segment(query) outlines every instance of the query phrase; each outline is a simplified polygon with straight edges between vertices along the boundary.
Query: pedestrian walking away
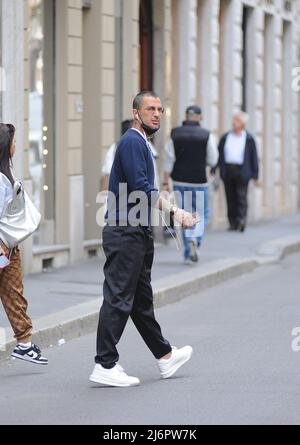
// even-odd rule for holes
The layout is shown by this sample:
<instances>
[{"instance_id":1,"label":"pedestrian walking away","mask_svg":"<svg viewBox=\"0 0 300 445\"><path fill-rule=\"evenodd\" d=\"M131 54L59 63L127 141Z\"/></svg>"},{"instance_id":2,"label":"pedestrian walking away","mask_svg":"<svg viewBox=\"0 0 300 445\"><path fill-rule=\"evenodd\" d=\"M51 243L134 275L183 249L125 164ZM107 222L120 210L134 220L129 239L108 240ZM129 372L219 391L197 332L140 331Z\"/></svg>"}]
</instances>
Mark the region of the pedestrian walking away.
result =
<instances>
[{"instance_id":1,"label":"pedestrian walking away","mask_svg":"<svg viewBox=\"0 0 300 445\"><path fill-rule=\"evenodd\" d=\"M11 244L14 236L18 239L18 236L24 239L31 234L33 229L26 225L26 220L22 219L22 205L29 204L29 200L24 198L25 194L20 183L14 178L11 167L16 148L15 129L13 125L0 123L0 128L0 297L6 313L14 333L17 343L12 353L12 357L33 363L43 365L49 364L47 358L43 357L40 348L31 341L32 333L32 322L27 312L28 304L23 293L23 279L21 261L20 250L18 245ZM38 213L31 205L32 215ZM13 213L13 209L18 209L18 213ZM19 226L25 223L24 227Z\"/></svg>"},{"instance_id":2,"label":"pedestrian walking away","mask_svg":"<svg viewBox=\"0 0 300 445\"><path fill-rule=\"evenodd\" d=\"M256 144L253 137L246 129L246 127L249 117L245 112L238 112L233 117L232 130L224 135L221 139L219 145L219 159L218 166L220 170L221 177L224 183L227 203L227 212L229 224L229 230L234 231L244 232L247 222L248 201L247 200L249 182L252 178L258 186L259 166ZM213 168L211 174L215 174L217 168Z\"/></svg>"},{"instance_id":3,"label":"pedestrian walking away","mask_svg":"<svg viewBox=\"0 0 300 445\"><path fill-rule=\"evenodd\" d=\"M166 145L166 157L164 179L163 187L165 191L169 191L169 179L172 179L174 192L178 201L178 205L182 204L183 208L189 212L201 214L202 220L198 225L195 230L182 229L182 234L184 245L184 264L190 264L198 261L198 251L201 245L203 239L205 226L208 224L209 216L209 197L207 175L206 170L207 166L216 167L218 160L218 153L216 140L211 132L203 128L200 124L203 119L202 110L198 105L190 106L186 109L186 118L181 127L175 128L171 131L171 136ZM202 195L203 200L198 199Z\"/></svg>"},{"instance_id":4,"label":"pedestrian walking away","mask_svg":"<svg viewBox=\"0 0 300 445\"><path fill-rule=\"evenodd\" d=\"M151 284L151 273L154 251L154 245L151 224L151 208L154 207L172 214L176 221L186 227L194 227L198 219L189 213L175 206L163 197L155 186L153 156L147 139L155 134L160 128L163 109L160 99L155 92L140 92L135 98L133 104L134 127L128 130L121 139L118 145L109 181L108 210L106 217L106 225L103 231L103 247L106 257L104 269L105 280L103 290L103 303L100 311L97 335L97 351L94 368L90 378L92 382L116 387L140 385L139 378L127 375L119 362L119 355L116 348L130 316L140 334L157 361L158 367L162 378L170 378L185 363L192 357L192 346L186 346L178 349L171 346L164 336L154 314L153 295ZM132 193L137 193L136 202L132 201ZM139 212L132 211L139 201ZM125 192L119 191L124 188Z\"/></svg>"}]
</instances>

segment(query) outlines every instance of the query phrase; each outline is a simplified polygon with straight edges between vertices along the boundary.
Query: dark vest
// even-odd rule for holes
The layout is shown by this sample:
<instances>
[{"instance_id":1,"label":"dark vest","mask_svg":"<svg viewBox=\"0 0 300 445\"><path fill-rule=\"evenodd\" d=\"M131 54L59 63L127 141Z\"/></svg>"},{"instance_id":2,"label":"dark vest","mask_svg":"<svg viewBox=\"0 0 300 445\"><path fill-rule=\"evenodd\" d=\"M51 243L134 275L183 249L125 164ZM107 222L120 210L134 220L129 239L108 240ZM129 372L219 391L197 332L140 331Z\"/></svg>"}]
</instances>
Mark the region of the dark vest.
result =
<instances>
[{"instance_id":1,"label":"dark vest","mask_svg":"<svg viewBox=\"0 0 300 445\"><path fill-rule=\"evenodd\" d=\"M172 130L171 135L175 150L175 157L176 159L171 176L174 181L192 183L206 183L207 181L206 169L207 161L207 145L210 133L201 127L197 122L185 121L182 126Z\"/></svg>"}]
</instances>

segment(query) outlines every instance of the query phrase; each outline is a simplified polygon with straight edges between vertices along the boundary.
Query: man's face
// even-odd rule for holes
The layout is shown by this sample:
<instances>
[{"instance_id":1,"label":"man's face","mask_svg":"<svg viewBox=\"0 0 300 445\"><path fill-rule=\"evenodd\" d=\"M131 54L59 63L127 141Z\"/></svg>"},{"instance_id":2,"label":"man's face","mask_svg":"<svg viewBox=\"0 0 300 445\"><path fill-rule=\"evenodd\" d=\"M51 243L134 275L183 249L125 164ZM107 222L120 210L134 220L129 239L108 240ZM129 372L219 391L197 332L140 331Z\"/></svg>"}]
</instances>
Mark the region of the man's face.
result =
<instances>
[{"instance_id":1,"label":"man's face","mask_svg":"<svg viewBox=\"0 0 300 445\"><path fill-rule=\"evenodd\" d=\"M241 132L244 128L244 124L243 123L238 116L235 116L233 119L232 128L233 126L233 131L239 133L237 132Z\"/></svg>"},{"instance_id":2,"label":"man's face","mask_svg":"<svg viewBox=\"0 0 300 445\"><path fill-rule=\"evenodd\" d=\"M162 115L164 111L161 102L159 98L148 97L144 97L140 110L138 110L140 116L145 124L151 128L157 130L161 129L160 128Z\"/></svg>"}]
</instances>

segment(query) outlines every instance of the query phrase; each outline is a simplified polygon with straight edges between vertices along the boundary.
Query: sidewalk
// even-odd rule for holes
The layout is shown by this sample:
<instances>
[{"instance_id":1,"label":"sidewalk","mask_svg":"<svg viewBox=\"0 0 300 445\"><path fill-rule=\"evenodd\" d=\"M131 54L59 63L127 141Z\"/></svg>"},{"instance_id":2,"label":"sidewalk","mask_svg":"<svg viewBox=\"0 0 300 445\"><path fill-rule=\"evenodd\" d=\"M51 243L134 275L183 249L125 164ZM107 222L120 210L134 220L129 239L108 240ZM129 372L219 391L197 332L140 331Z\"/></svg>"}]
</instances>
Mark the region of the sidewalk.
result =
<instances>
[{"instance_id":1,"label":"sidewalk","mask_svg":"<svg viewBox=\"0 0 300 445\"><path fill-rule=\"evenodd\" d=\"M277 261L284 255L300 249L300 214L285 217L269 222L250 226L244 234L222 230L214 231L208 231L200 253L199 263L191 266L183 266L182 253L177 250L174 240L170 240L167 245L157 245L153 270L153 282L156 306L170 303L219 282L252 270L261 264ZM44 347L55 343L61 338L68 339L94 331L98 316L98 311L101 303L104 255L70 267L50 271L42 274L33 275L25 277L25 293L29 302L29 314L33 318L35 330L35 341L40 343ZM0 312L0 327L8 328L9 324L2 308ZM9 349L13 345L10 327L5 334ZM0 360L8 356L8 351L0 352Z\"/></svg>"}]
</instances>

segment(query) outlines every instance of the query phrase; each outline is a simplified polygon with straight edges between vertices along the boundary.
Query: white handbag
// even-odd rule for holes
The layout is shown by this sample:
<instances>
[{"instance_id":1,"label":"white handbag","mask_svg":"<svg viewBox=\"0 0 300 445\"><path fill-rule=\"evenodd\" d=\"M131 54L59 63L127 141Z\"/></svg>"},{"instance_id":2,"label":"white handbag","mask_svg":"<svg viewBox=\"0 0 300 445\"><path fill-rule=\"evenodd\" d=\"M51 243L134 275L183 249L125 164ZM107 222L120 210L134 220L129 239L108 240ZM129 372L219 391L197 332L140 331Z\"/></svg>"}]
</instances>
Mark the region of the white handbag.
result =
<instances>
[{"instance_id":1,"label":"white handbag","mask_svg":"<svg viewBox=\"0 0 300 445\"><path fill-rule=\"evenodd\" d=\"M22 183L19 181L15 181L13 188L13 197L8 202L4 210L0 220L0 238L7 247L11 248L15 247L31 235L38 229L41 219L41 215L30 199L23 187Z\"/></svg>"}]
</instances>

